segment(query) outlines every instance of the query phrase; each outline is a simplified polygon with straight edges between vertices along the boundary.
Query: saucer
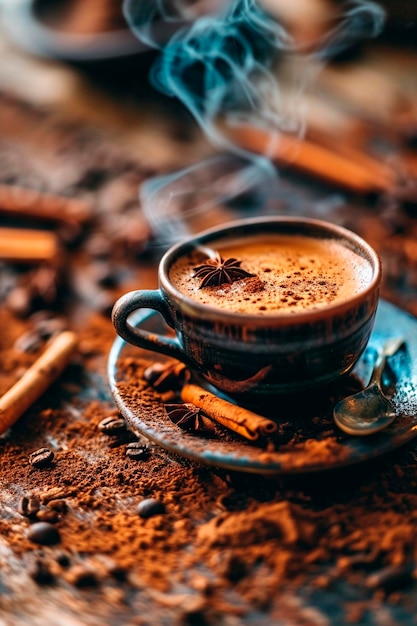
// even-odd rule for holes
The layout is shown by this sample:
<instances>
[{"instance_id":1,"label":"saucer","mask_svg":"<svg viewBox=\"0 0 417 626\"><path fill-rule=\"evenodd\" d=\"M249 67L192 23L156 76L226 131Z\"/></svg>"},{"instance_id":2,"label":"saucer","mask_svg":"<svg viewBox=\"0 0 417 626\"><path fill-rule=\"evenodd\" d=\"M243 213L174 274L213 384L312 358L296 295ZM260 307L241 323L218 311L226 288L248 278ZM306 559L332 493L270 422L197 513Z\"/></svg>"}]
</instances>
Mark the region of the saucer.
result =
<instances>
[{"instance_id":1,"label":"saucer","mask_svg":"<svg viewBox=\"0 0 417 626\"><path fill-rule=\"evenodd\" d=\"M277 432L267 441L248 441L219 425L211 437L184 431L170 420L165 410L163 398L140 377L144 367L165 358L161 355L131 346L118 336L109 354L108 374L111 391L118 409L134 431L173 453L199 463L231 470L269 475L299 474L346 467L379 457L412 440L417 434L417 319L387 301L380 301L372 334L368 346L351 374L326 388L296 396L261 400L248 408L277 421ZM405 338L407 349L389 359L390 380L385 380L387 387L391 385L397 418L390 426L380 433L365 437L357 437L344 434L334 423L331 410L338 400L358 390L368 383L377 352L388 338L393 335ZM161 317L153 311L143 310L132 316L132 322L154 332L168 332Z\"/></svg>"}]
</instances>

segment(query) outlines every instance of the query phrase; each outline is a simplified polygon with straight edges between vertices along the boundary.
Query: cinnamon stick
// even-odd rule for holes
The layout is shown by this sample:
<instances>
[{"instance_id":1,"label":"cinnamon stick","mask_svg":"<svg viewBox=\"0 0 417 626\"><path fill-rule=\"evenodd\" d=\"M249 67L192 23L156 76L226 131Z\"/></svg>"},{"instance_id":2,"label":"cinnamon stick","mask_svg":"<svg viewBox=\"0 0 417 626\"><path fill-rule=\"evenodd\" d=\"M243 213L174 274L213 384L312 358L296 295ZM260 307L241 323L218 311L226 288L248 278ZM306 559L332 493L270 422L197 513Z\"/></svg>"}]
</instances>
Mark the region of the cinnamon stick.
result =
<instances>
[{"instance_id":1,"label":"cinnamon stick","mask_svg":"<svg viewBox=\"0 0 417 626\"><path fill-rule=\"evenodd\" d=\"M395 175L386 165L367 157L360 160L337 153L329 148L308 140L281 134L273 143L270 133L265 130L248 126L240 126L233 130L233 139L244 148L266 156L279 163L290 165L304 172L357 193L368 193L374 191L388 191L393 189L395 185Z\"/></svg>"},{"instance_id":2,"label":"cinnamon stick","mask_svg":"<svg viewBox=\"0 0 417 626\"><path fill-rule=\"evenodd\" d=\"M59 257L59 245L56 237L53 232L41 230L0 227L0 260L16 262L53 262Z\"/></svg>"},{"instance_id":3,"label":"cinnamon stick","mask_svg":"<svg viewBox=\"0 0 417 626\"><path fill-rule=\"evenodd\" d=\"M190 383L184 385L181 392L181 397L184 402L192 403L203 411L207 416L231 430L241 435L250 440L256 440L261 436L268 436L274 433L277 428L277 424L271 420L216 396L195 384Z\"/></svg>"},{"instance_id":4,"label":"cinnamon stick","mask_svg":"<svg viewBox=\"0 0 417 626\"><path fill-rule=\"evenodd\" d=\"M0 435L9 429L21 416L46 390L65 368L75 350L77 343L75 332L64 331L53 339L42 354L14 385L0 398Z\"/></svg>"},{"instance_id":5,"label":"cinnamon stick","mask_svg":"<svg viewBox=\"0 0 417 626\"><path fill-rule=\"evenodd\" d=\"M13 185L0 184L0 214L11 216L20 216L66 223L76 223L80 224L86 222L91 216L92 210L90 205L86 202L80 199L70 198Z\"/></svg>"}]
</instances>

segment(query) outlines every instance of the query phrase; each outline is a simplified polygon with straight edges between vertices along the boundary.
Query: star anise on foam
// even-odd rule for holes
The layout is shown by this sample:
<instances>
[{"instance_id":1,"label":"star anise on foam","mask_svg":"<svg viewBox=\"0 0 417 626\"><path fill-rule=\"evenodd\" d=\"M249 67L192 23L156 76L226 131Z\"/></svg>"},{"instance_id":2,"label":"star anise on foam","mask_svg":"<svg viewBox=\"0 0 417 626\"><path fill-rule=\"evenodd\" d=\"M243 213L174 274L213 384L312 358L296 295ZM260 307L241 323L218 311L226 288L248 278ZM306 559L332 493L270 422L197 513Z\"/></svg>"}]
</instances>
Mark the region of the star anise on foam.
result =
<instances>
[{"instance_id":1,"label":"star anise on foam","mask_svg":"<svg viewBox=\"0 0 417 626\"><path fill-rule=\"evenodd\" d=\"M219 286L226 283L232 283L243 278L254 277L255 275L248 272L240 267L242 261L232 258L224 260L217 252L215 258L209 258L202 264L192 269L194 270L193 278L202 278L199 289L209 286Z\"/></svg>"},{"instance_id":2,"label":"star anise on foam","mask_svg":"<svg viewBox=\"0 0 417 626\"><path fill-rule=\"evenodd\" d=\"M166 412L173 423L184 430L191 431L196 431L200 430L204 427L201 422L200 409L192 403L184 403L182 404L165 404L164 407Z\"/></svg>"}]
</instances>

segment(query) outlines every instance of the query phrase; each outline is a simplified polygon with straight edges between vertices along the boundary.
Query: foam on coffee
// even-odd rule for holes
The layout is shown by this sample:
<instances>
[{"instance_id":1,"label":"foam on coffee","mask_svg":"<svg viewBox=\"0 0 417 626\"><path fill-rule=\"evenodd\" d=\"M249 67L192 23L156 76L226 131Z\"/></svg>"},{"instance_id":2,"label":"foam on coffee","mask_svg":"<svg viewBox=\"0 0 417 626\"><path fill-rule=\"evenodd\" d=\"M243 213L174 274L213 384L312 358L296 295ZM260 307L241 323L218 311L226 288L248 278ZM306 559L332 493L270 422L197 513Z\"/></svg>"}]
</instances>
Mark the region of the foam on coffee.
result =
<instances>
[{"instance_id":1,"label":"foam on coffee","mask_svg":"<svg viewBox=\"0 0 417 626\"><path fill-rule=\"evenodd\" d=\"M200 288L201 280L194 276L194 268L205 261L208 255L198 250L178 259L170 269L170 279L176 288L192 299L205 305L239 313L271 315L306 312L341 303L360 293L370 284L373 274L371 263L336 239L324 239L307 236L275 234L259 236L213 245L213 250L218 251L223 259L234 258L241 260L241 268L256 276L221 285Z\"/></svg>"}]
</instances>

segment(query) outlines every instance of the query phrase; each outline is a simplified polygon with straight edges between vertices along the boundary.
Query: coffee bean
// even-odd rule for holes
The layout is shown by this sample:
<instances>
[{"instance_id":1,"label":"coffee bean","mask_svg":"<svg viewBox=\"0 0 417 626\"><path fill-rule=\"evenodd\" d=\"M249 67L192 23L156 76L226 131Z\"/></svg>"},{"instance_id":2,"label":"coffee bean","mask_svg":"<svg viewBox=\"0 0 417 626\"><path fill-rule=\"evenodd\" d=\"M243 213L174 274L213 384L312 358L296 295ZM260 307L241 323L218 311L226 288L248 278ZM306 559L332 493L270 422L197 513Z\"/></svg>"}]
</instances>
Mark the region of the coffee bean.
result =
<instances>
[{"instance_id":1,"label":"coffee bean","mask_svg":"<svg viewBox=\"0 0 417 626\"><path fill-rule=\"evenodd\" d=\"M65 500L61 499L55 499L48 502L48 508L58 513L63 514L67 513L68 509L68 506Z\"/></svg>"},{"instance_id":2,"label":"coffee bean","mask_svg":"<svg viewBox=\"0 0 417 626\"><path fill-rule=\"evenodd\" d=\"M137 508L137 511L140 517L145 518L149 518L155 515L161 514L165 513L165 505L160 501L151 497L140 502Z\"/></svg>"},{"instance_id":3,"label":"coffee bean","mask_svg":"<svg viewBox=\"0 0 417 626\"><path fill-rule=\"evenodd\" d=\"M37 516L36 516L39 521L48 522L52 524L53 524L59 521L60 517L58 512L53 510L47 509L42 509L38 511Z\"/></svg>"},{"instance_id":4,"label":"coffee bean","mask_svg":"<svg viewBox=\"0 0 417 626\"><path fill-rule=\"evenodd\" d=\"M147 460L149 457L149 450L147 446L142 444L138 441L130 442L126 447L126 455L133 460Z\"/></svg>"},{"instance_id":5,"label":"coffee bean","mask_svg":"<svg viewBox=\"0 0 417 626\"><path fill-rule=\"evenodd\" d=\"M56 544L60 542L60 536L59 532L55 526L50 523L46 522L37 522L30 527L27 532L27 537L31 542L43 545L51 545Z\"/></svg>"},{"instance_id":6,"label":"coffee bean","mask_svg":"<svg viewBox=\"0 0 417 626\"><path fill-rule=\"evenodd\" d=\"M112 564L108 569L108 573L115 579L121 582L122 582L126 581L127 577L127 572L126 568L119 564Z\"/></svg>"},{"instance_id":7,"label":"coffee bean","mask_svg":"<svg viewBox=\"0 0 417 626\"><path fill-rule=\"evenodd\" d=\"M71 569L67 576L67 580L74 585L78 587L92 587L97 585L98 581L96 573L89 567L81 565L75 565Z\"/></svg>"},{"instance_id":8,"label":"coffee bean","mask_svg":"<svg viewBox=\"0 0 417 626\"><path fill-rule=\"evenodd\" d=\"M36 496L25 496L25 495L20 498L17 509L20 514L27 517L35 517L38 512L40 508L40 499Z\"/></svg>"},{"instance_id":9,"label":"coffee bean","mask_svg":"<svg viewBox=\"0 0 417 626\"><path fill-rule=\"evenodd\" d=\"M28 569L30 577L36 582L41 585L45 585L50 584L54 582L54 576L50 570L48 565L40 559L36 559L31 565Z\"/></svg>"},{"instance_id":10,"label":"coffee bean","mask_svg":"<svg viewBox=\"0 0 417 626\"><path fill-rule=\"evenodd\" d=\"M29 463L34 467L39 469L44 468L50 465L54 458L54 453L47 448L41 448L33 452L32 452L29 458Z\"/></svg>"},{"instance_id":11,"label":"coffee bean","mask_svg":"<svg viewBox=\"0 0 417 626\"><path fill-rule=\"evenodd\" d=\"M126 425L125 421L121 418L113 416L110 416L103 419L98 425L99 430L105 434L109 436L116 436L126 431Z\"/></svg>"},{"instance_id":12,"label":"coffee bean","mask_svg":"<svg viewBox=\"0 0 417 626\"><path fill-rule=\"evenodd\" d=\"M66 568L70 566L71 562L69 557L66 553L62 552L61 552L56 555L56 562L62 567Z\"/></svg>"}]
</instances>

